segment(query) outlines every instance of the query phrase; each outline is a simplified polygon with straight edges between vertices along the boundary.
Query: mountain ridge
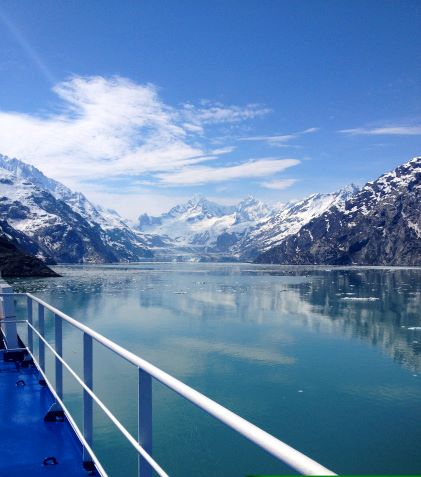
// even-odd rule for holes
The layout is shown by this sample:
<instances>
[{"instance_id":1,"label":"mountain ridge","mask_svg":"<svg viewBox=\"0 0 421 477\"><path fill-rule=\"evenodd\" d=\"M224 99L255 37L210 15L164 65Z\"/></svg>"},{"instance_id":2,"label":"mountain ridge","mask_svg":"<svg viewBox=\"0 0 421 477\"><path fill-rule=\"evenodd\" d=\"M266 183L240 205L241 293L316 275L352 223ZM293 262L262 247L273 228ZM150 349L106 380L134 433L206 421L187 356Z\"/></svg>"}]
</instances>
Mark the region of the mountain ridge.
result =
<instances>
[{"instance_id":1,"label":"mountain ridge","mask_svg":"<svg viewBox=\"0 0 421 477\"><path fill-rule=\"evenodd\" d=\"M223 240L224 235L241 236L247 230L254 225L256 221L272 213L272 209L261 201L250 196L242 200L236 205L221 205L209 200L202 196L196 196L184 203L179 204L157 217L142 214L139 218L139 229L146 233L151 233L166 237L171 241L175 250L181 253L193 253L205 255L212 254L216 256L228 252L228 246Z\"/></svg>"},{"instance_id":2,"label":"mountain ridge","mask_svg":"<svg viewBox=\"0 0 421 477\"><path fill-rule=\"evenodd\" d=\"M277 246L262 254L256 259L256 263L307 264L356 265L403 265L408 266L421 265L421 216L420 212L421 196L421 157L415 157L406 163L382 175L374 181L370 181L356 194L344 203L343 207L334 206L302 227L297 233L287 238Z\"/></svg>"},{"instance_id":3,"label":"mountain ridge","mask_svg":"<svg viewBox=\"0 0 421 477\"><path fill-rule=\"evenodd\" d=\"M34 249L34 242L38 248L34 253L40 258L48 261L55 260L59 262L76 263L88 262L103 263L123 261L135 261L147 257L152 257L151 246L153 240L134 230L118 216L92 204L83 194L73 191L57 181L49 178L36 168L21 161L0 155L0 218L7 221L10 227L16 230L16 235L25 234Z\"/></svg>"},{"instance_id":4,"label":"mountain ridge","mask_svg":"<svg viewBox=\"0 0 421 477\"><path fill-rule=\"evenodd\" d=\"M202 196L197 196L172 208L158 217L142 214L139 218L140 231L152 233L167 237L172 241L174 249L182 253L192 253L205 260L214 258L218 259L249 260L254 258L263 251L278 243L288 235L294 233L303 225L323 212L334 203L341 204L359 189L352 184L334 193L323 194L319 193L313 194L301 200L292 201L279 207L271 207L252 196L246 197L235 205L224 206L211 201Z\"/></svg>"},{"instance_id":5,"label":"mountain ridge","mask_svg":"<svg viewBox=\"0 0 421 477\"><path fill-rule=\"evenodd\" d=\"M101 263L138 261L144 259L194 261L254 261L262 263L311 264L418 264L421 233L420 206L421 158L417 157L368 183L360 190L353 184L332 193L314 193L303 199L272 207L250 195L233 205L221 205L202 196L195 196L159 216L139 215L138 226L133 226L116 212L94 204L83 195L46 176L36 168L21 161L0 155L0 220L3 236L18 248L49 263ZM393 238L398 234L400 242Z\"/></svg>"}]
</instances>

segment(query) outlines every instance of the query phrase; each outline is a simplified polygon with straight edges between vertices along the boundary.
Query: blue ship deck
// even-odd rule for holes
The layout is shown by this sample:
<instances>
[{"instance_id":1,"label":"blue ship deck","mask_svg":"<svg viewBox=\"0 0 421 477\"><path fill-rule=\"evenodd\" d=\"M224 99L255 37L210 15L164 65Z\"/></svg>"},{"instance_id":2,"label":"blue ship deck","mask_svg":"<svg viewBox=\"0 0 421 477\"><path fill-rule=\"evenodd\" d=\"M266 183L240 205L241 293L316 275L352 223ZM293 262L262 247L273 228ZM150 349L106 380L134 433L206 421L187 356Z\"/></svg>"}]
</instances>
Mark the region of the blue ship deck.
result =
<instances>
[{"instance_id":1,"label":"blue ship deck","mask_svg":"<svg viewBox=\"0 0 421 477\"><path fill-rule=\"evenodd\" d=\"M82 467L82 447L67 419L61 422L45 422L44 418L54 401L53 395L47 386L42 386L39 382L39 374L35 366L23 367L17 362L4 360L2 351L0 351L0 433L1 437L0 452L0 477L20 477L28 475L32 477L44 476L79 477L85 477L89 474ZM44 465L43 460L48 457L55 457L57 465Z\"/></svg>"}]
</instances>

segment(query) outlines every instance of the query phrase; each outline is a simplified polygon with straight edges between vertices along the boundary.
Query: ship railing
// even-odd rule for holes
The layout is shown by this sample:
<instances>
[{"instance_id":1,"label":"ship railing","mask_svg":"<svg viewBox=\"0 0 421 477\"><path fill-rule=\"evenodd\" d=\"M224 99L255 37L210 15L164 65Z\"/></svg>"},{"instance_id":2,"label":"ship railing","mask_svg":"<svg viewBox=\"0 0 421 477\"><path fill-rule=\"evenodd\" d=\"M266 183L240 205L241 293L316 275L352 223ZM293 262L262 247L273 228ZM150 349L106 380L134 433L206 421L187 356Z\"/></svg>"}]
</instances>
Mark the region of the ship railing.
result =
<instances>
[{"instance_id":1,"label":"ship railing","mask_svg":"<svg viewBox=\"0 0 421 477\"><path fill-rule=\"evenodd\" d=\"M169 476L152 457L152 379L156 380L218 420L300 474L307 475L337 475L309 457L280 440L162 370L30 293L14 293L0 286L0 303L3 309L3 326L9 326L4 335L12 337L16 330L16 323L24 323L27 327L27 346L23 349L28 352L46 383L49 387L57 403L61 407L83 446L83 459L85 463L93 462L101 476L106 477L107 473L93 450L93 401L98 406L131 444L138 453L138 477L151 477L154 471L160 476ZM93 341L97 342L136 367L138 371L138 435L136 440L93 391ZM63 358L63 339L62 326L63 320L83 333L83 377L79 376ZM63 402L63 367L68 371L83 389L83 427L80 429ZM26 320L17 320L4 312L5 308L11 309L10 301L19 296L27 296ZM45 373L45 351L47 347L55 357L54 373L55 377L55 387L51 383ZM45 309L54 314L54 348L45 338ZM38 358L34 354L34 338L38 339ZM38 327L34 327L34 303L37 308L37 319ZM14 349L22 349L15 343Z\"/></svg>"}]
</instances>

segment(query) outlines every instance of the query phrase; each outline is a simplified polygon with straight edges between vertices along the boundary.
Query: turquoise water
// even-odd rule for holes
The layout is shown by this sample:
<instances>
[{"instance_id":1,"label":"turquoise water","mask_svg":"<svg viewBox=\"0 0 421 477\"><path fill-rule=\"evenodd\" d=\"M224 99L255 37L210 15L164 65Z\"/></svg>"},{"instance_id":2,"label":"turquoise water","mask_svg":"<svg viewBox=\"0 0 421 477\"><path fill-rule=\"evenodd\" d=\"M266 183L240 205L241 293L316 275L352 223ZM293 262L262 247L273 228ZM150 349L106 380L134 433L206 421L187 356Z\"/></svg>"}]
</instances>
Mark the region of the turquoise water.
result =
<instances>
[{"instance_id":1,"label":"turquoise water","mask_svg":"<svg viewBox=\"0 0 421 477\"><path fill-rule=\"evenodd\" d=\"M228 264L143 264L127 266L56 267L63 277L55 279L14 280L15 291L31 291L88 325L148 360L335 471L344 474L421 474L421 330L408 329L421 325L421 269L306 268ZM171 476L244 476L248 474L292 474L289 469L161 385L154 383L154 456ZM136 434L136 370L96 344L94 348L95 374L94 387L102 399L132 432ZM95 448L111 476L136 475L135 453L98 411L96 416ZM82 366L79 351L82 341L80 333L65 325L64 330L64 356L79 372ZM68 375L65 382L65 400L80 421L82 393ZM47 334L53 343L53 322L50 317L47 321Z\"/></svg>"}]
</instances>

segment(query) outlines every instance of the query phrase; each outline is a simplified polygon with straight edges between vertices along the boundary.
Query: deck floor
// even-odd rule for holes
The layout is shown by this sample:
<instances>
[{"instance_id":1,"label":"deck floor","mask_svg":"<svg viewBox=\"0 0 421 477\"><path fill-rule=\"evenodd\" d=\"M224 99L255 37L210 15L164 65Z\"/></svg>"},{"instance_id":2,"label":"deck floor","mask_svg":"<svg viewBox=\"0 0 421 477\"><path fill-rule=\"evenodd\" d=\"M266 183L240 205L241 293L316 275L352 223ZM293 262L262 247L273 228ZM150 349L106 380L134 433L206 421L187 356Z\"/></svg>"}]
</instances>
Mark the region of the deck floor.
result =
<instances>
[{"instance_id":1,"label":"deck floor","mask_svg":"<svg viewBox=\"0 0 421 477\"><path fill-rule=\"evenodd\" d=\"M49 388L39 384L38 372L34 367L20 368L13 362L4 362L2 351L0 353L0 477L48 476L75 477L85 477L89 474L82 468L82 448L67 420L63 422L44 422L44 417L54 400ZM54 456L59 464L56 465L43 465L43 459ZM16 385L17 380L23 380L26 385Z\"/></svg>"}]
</instances>

